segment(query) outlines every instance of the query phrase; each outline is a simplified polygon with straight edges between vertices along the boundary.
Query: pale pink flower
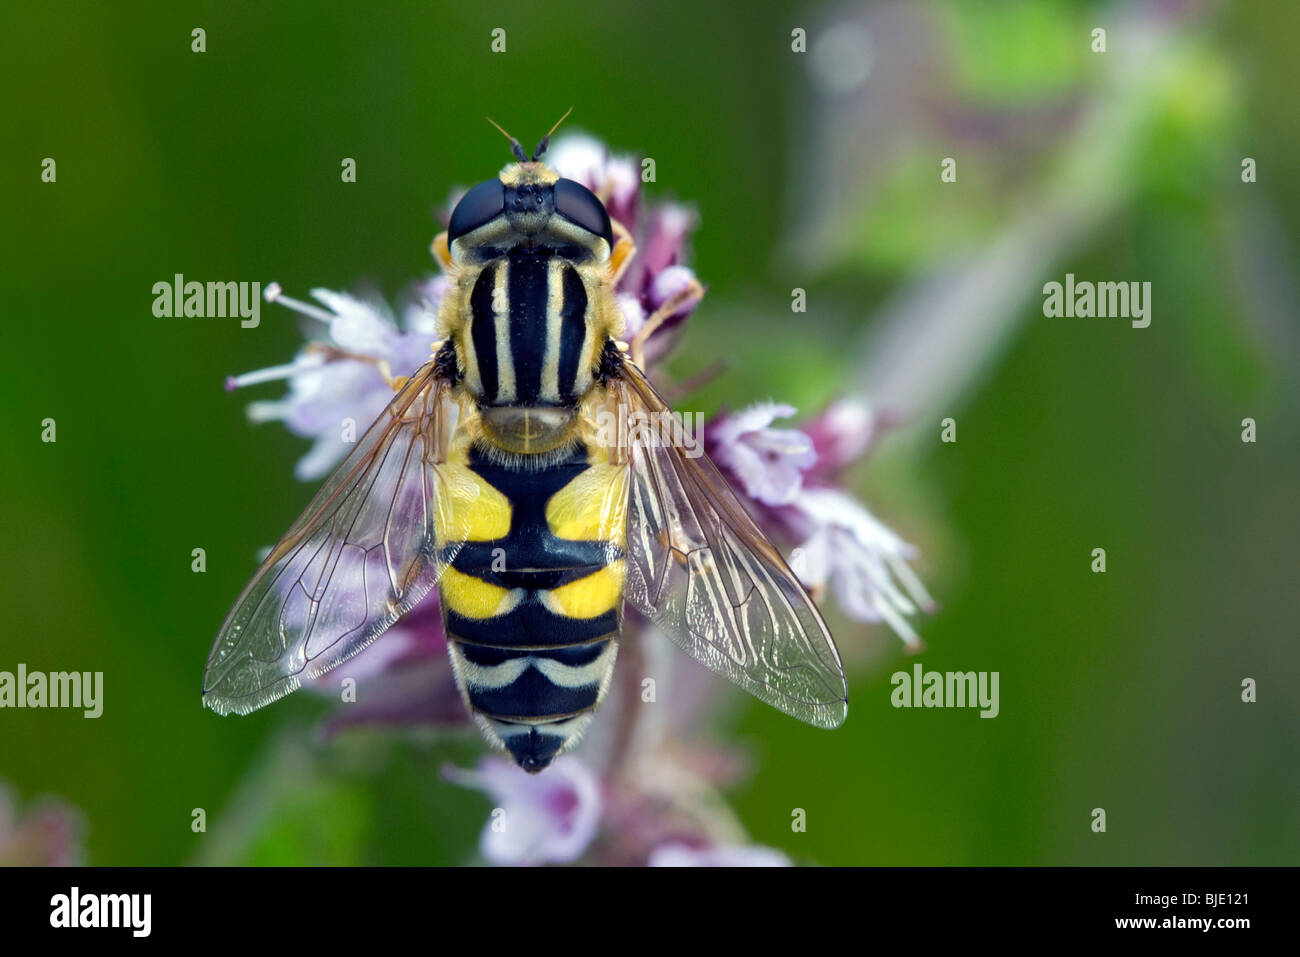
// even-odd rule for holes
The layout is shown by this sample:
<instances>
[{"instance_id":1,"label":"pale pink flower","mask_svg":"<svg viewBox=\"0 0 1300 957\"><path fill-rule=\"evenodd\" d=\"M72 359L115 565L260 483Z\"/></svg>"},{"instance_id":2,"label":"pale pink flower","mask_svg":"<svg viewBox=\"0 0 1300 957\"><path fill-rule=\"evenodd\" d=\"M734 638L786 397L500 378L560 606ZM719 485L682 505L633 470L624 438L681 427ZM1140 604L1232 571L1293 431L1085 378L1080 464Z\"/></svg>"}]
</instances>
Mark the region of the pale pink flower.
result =
<instances>
[{"instance_id":1,"label":"pale pink flower","mask_svg":"<svg viewBox=\"0 0 1300 957\"><path fill-rule=\"evenodd\" d=\"M518 865L573 862L582 856L597 833L603 806L600 782L594 772L578 758L567 754L557 759L542 775L529 774L507 759L495 756L482 759L474 771L449 768L443 773L453 782L483 791L496 805L481 835L480 848L483 857L493 864Z\"/></svg>"}]
</instances>

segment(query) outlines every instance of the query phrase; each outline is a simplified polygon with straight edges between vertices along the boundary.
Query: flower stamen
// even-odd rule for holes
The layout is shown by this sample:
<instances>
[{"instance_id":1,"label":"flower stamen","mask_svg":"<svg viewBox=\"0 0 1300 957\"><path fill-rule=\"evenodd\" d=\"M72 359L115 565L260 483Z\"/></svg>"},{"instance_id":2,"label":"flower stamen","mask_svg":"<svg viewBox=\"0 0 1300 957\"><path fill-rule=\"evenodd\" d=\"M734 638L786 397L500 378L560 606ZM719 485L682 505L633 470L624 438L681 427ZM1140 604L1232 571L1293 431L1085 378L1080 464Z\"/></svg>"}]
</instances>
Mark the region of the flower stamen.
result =
<instances>
[{"instance_id":1,"label":"flower stamen","mask_svg":"<svg viewBox=\"0 0 1300 957\"><path fill-rule=\"evenodd\" d=\"M320 366L322 363L312 355L304 353L289 363L253 371L236 376L228 376L225 381L226 390L231 391L248 386L289 379L302 371Z\"/></svg>"},{"instance_id":2,"label":"flower stamen","mask_svg":"<svg viewBox=\"0 0 1300 957\"><path fill-rule=\"evenodd\" d=\"M282 295L282 288L278 282L272 282L267 285L263 293L264 300L268 303L279 303L300 314L329 325L336 317L329 312L305 302Z\"/></svg>"}]
</instances>

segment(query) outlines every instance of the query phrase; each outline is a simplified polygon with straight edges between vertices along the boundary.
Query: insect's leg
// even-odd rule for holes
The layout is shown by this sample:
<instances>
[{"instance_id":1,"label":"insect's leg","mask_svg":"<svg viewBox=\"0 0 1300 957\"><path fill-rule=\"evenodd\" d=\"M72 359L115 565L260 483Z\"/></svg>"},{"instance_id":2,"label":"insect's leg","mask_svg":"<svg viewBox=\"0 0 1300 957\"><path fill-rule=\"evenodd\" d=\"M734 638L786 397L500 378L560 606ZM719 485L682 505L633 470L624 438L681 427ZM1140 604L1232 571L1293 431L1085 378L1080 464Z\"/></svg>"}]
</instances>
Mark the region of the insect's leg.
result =
<instances>
[{"instance_id":1,"label":"insect's leg","mask_svg":"<svg viewBox=\"0 0 1300 957\"><path fill-rule=\"evenodd\" d=\"M444 273L449 273L454 269L449 249L448 235L445 231L438 234L434 239L431 246L431 252Z\"/></svg>"},{"instance_id":2,"label":"insect's leg","mask_svg":"<svg viewBox=\"0 0 1300 957\"><path fill-rule=\"evenodd\" d=\"M328 362L343 359L349 359L373 365L379 372L388 386L395 392L400 391L410 379L406 376L393 376L389 362L385 359L347 351L328 344L320 343L311 343L306 348L307 352L325 356Z\"/></svg>"},{"instance_id":3,"label":"insect's leg","mask_svg":"<svg viewBox=\"0 0 1300 957\"><path fill-rule=\"evenodd\" d=\"M644 371L644 349L646 341L663 322L687 306L692 306L700 301L704 294L704 287L693 277L686 287L666 301L647 318L641 328L629 342L629 351L633 362Z\"/></svg>"},{"instance_id":4,"label":"insect's leg","mask_svg":"<svg viewBox=\"0 0 1300 957\"><path fill-rule=\"evenodd\" d=\"M610 220L616 241L610 256L610 286L614 288L621 279L630 265L636 253L635 241L629 231L618 220Z\"/></svg>"}]
</instances>

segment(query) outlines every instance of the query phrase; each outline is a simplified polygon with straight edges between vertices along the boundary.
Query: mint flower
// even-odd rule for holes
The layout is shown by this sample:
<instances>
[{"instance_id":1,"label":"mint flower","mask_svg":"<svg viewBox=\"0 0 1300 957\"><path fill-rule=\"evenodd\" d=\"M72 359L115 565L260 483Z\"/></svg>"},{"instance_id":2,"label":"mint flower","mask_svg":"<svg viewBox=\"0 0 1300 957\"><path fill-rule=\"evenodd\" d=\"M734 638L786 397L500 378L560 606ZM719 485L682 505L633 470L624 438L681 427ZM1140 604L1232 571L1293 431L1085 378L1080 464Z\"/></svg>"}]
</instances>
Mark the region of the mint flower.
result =
<instances>
[{"instance_id":1,"label":"mint flower","mask_svg":"<svg viewBox=\"0 0 1300 957\"><path fill-rule=\"evenodd\" d=\"M744 411L715 421L706 432L706 442L711 440L714 463L729 471L738 486L753 499L769 506L787 506L796 499L802 488L804 472L816 464L818 457L808 434L795 429L778 429L770 427L774 420L793 416L796 411L792 406L769 402L755 404Z\"/></svg>"},{"instance_id":2,"label":"mint flower","mask_svg":"<svg viewBox=\"0 0 1300 957\"><path fill-rule=\"evenodd\" d=\"M885 526L860 503L841 490L814 487L801 493L786 519L793 526L807 528L807 536L799 548L798 572L804 584L819 594L829 587L841 609L853 619L869 622L884 621L910 649L920 648L920 638L904 616L916 615L918 608L933 612L935 604L907 562L915 558L918 551Z\"/></svg>"},{"instance_id":3,"label":"mint flower","mask_svg":"<svg viewBox=\"0 0 1300 957\"><path fill-rule=\"evenodd\" d=\"M443 774L454 783L484 791L497 807L481 835L480 850L484 858L493 864L516 865L573 862L584 854L597 832L603 805L598 777L579 759L567 754L556 759L543 775L529 774L507 759L496 757L483 758L475 772L449 768Z\"/></svg>"},{"instance_id":4,"label":"mint flower","mask_svg":"<svg viewBox=\"0 0 1300 957\"><path fill-rule=\"evenodd\" d=\"M815 597L830 592L846 615L863 622L885 622L909 648L919 648L921 639L906 619L920 609L933 610L935 604L907 562L915 559L918 551L883 524L858 500L836 485L846 468L869 451L876 421L863 405L843 400L831 406L805 430L773 428L773 421L795 415L793 406L762 402L742 411L713 420L705 428L705 449L738 491L750 500L753 510L772 537L799 544L792 554L792 568Z\"/></svg>"},{"instance_id":5,"label":"mint flower","mask_svg":"<svg viewBox=\"0 0 1300 957\"><path fill-rule=\"evenodd\" d=\"M407 308L400 328L386 305L323 289L313 289L311 294L325 309L284 296L274 282L263 292L267 302L279 302L310 320L309 329L318 335L288 364L227 378L228 390L280 380L288 381L289 393L280 400L253 402L247 409L252 422L282 421L292 433L315 440L312 448L297 464L294 475L305 482L325 477L351 450L344 431L350 421L353 436L360 436L391 400L394 392L384 377L412 375L430 356L436 301ZM441 289L428 283L423 288L426 296Z\"/></svg>"}]
</instances>

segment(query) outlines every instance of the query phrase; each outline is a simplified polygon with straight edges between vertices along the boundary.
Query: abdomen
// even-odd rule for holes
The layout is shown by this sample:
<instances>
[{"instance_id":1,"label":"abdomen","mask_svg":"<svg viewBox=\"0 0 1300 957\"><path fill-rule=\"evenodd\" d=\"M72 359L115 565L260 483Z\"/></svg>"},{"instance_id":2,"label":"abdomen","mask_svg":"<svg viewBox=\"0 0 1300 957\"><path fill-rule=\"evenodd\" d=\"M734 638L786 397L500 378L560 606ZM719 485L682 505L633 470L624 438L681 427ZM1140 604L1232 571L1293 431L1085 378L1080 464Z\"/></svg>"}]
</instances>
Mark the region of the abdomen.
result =
<instances>
[{"instance_id":1,"label":"abdomen","mask_svg":"<svg viewBox=\"0 0 1300 957\"><path fill-rule=\"evenodd\" d=\"M580 445L560 458L551 457L542 468L525 455L497 458L475 447L469 452L462 477L479 485L477 498L452 506L466 510L470 536L443 575L439 586L452 664L466 704L490 740L507 748L523 769L538 772L578 738L607 689L612 674L621 619L624 571L625 470L610 464L591 464L586 449Z\"/></svg>"}]
</instances>

